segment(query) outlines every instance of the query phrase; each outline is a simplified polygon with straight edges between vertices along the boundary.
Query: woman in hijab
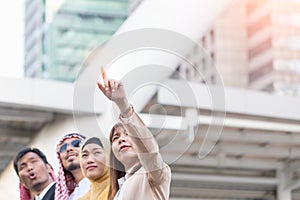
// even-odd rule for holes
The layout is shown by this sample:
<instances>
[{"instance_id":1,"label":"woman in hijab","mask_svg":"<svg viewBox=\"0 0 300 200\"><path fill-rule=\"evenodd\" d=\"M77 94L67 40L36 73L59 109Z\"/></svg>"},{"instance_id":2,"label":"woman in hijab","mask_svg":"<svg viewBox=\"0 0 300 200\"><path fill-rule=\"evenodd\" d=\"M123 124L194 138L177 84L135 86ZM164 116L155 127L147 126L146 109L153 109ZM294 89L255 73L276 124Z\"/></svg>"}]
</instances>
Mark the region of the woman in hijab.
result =
<instances>
[{"instance_id":1,"label":"woman in hijab","mask_svg":"<svg viewBox=\"0 0 300 200\"><path fill-rule=\"evenodd\" d=\"M109 169L107 165L107 155L105 151L102 143L99 138L93 137L86 141L83 145L81 149L80 162L81 168L85 177L89 179L91 183L89 192L82 197L78 200L107 200L108 196L110 180L109 175Z\"/></svg>"}]
</instances>

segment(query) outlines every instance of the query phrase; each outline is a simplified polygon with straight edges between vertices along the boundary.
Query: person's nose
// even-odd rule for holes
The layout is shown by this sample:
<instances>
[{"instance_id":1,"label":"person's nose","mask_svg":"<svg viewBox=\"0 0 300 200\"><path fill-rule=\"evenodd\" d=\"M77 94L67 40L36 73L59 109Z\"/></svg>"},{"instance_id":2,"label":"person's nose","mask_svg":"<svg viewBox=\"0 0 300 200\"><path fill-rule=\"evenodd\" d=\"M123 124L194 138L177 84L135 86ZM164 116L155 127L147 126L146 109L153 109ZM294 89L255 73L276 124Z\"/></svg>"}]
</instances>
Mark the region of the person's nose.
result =
<instances>
[{"instance_id":1,"label":"person's nose","mask_svg":"<svg viewBox=\"0 0 300 200\"><path fill-rule=\"evenodd\" d=\"M33 170L33 164L28 164L27 167L27 171L29 172Z\"/></svg>"},{"instance_id":2,"label":"person's nose","mask_svg":"<svg viewBox=\"0 0 300 200\"><path fill-rule=\"evenodd\" d=\"M74 149L74 148L71 144L67 144L66 151L67 152L73 151Z\"/></svg>"},{"instance_id":3,"label":"person's nose","mask_svg":"<svg viewBox=\"0 0 300 200\"><path fill-rule=\"evenodd\" d=\"M87 163L90 164L90 163L94 163L94 157L90 155L89 157L88 155Z\"/></svg>"},{"instance_id":4,"label":"person's nose","mask_svg":"<svg viewBox=\"0 0 300 200\"><path fill-rule=\"evenodd\" d=\"M118 141L120 145L122 142L126 142L126 140L125 135L121 134L119 138L119 141Z\"/></svg>"}]
</instances>

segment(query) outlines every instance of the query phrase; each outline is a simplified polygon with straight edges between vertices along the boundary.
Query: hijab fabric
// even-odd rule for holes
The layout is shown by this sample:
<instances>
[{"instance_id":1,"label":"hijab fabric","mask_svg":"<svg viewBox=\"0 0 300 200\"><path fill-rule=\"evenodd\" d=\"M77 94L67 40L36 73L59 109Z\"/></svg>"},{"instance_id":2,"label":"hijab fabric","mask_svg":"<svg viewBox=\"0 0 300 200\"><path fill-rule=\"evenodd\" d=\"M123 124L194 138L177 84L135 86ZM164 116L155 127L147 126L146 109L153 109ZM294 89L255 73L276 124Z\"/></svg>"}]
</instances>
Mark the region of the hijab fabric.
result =
<instances>
[{"instance_id":1,"label":"hijab fabric","mask_svg":"<svg viewBox=\"0 0 300 200\"><path fill-rule=\"evenodd\" d=\"M90 183L91 181L90 189L87 194L86 194L82 197L78 199L81 200L107 200L108 194L109 193L110 179L109 167L105 164L104 170L102 175L98 178L96 179L89 179ZM81 151L87 144L91 144L92 143L101 146L103 149L103 146L99 138L93 137L89 139L83 144ZM107 156L106 155L106 160L108 160Z\"/></svg>"}]
</instances>

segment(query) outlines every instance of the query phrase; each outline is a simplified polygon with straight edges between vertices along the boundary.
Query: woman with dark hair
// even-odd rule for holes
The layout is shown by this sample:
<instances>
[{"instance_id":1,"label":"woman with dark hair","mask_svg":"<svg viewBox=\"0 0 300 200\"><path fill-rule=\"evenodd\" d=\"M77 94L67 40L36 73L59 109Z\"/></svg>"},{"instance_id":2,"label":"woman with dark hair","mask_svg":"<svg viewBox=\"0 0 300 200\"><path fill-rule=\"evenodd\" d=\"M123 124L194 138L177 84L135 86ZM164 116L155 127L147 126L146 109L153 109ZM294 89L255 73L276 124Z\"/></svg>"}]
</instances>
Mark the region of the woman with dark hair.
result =
<instances>
[{"instance_id":1,"label":"woman with dark hair","mask_svg":"<svg viewBox=\"0 0 300 200\"><path fill-rule=\"evenodd\" d=\"M115 80L104 78L104 84L98 83L99 88L107 98L116 103L121 113L119 117L121 123L116 124L112 129L109 136L111 145L110 162L111 167L110 172L111 177L110 182L109 200L165 200L169 198L169 194L171 177L171 172L169 167L162 159L157 142L150 131L135 112L132 106L128 101L126 97L123 85L121 82Z\"/></svg>"},{"instance_id":2,"label":"woman with dark hair","mask_svg":"<svg viewBox=\"0 0 300 200\"><path fill-rule=\"evenodd\" d=\"M100 139L95 137L91 137L83 145L81 149L80 158L80 163L82 171L85 177L91 182L90 189L83 197L79 198L79 200L107 200L109 189L110 180L109 179L109 169L107 165L107 155L104 149L104 147Z\"/></svg>"}]
</instances>

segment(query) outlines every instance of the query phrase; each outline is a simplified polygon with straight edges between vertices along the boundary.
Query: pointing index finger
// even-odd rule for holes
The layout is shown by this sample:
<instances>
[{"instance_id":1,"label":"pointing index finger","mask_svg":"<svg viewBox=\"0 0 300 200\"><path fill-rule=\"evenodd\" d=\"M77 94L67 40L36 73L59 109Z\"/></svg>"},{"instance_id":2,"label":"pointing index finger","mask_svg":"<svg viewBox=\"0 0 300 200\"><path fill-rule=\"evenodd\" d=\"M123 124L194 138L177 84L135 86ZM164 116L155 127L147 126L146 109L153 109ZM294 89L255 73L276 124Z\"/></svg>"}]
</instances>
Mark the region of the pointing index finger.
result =
<instances>
[{"instance_id":1,"label":"pointing index finger","mask_svg":"<svg viewBox=\"0 0 300 200\"><path fill-rule=\"evenodd\" d=\"M102 65L101 68L101 73L103 80L106 79L106 73Z\"/></svg>"}]
</instances>

